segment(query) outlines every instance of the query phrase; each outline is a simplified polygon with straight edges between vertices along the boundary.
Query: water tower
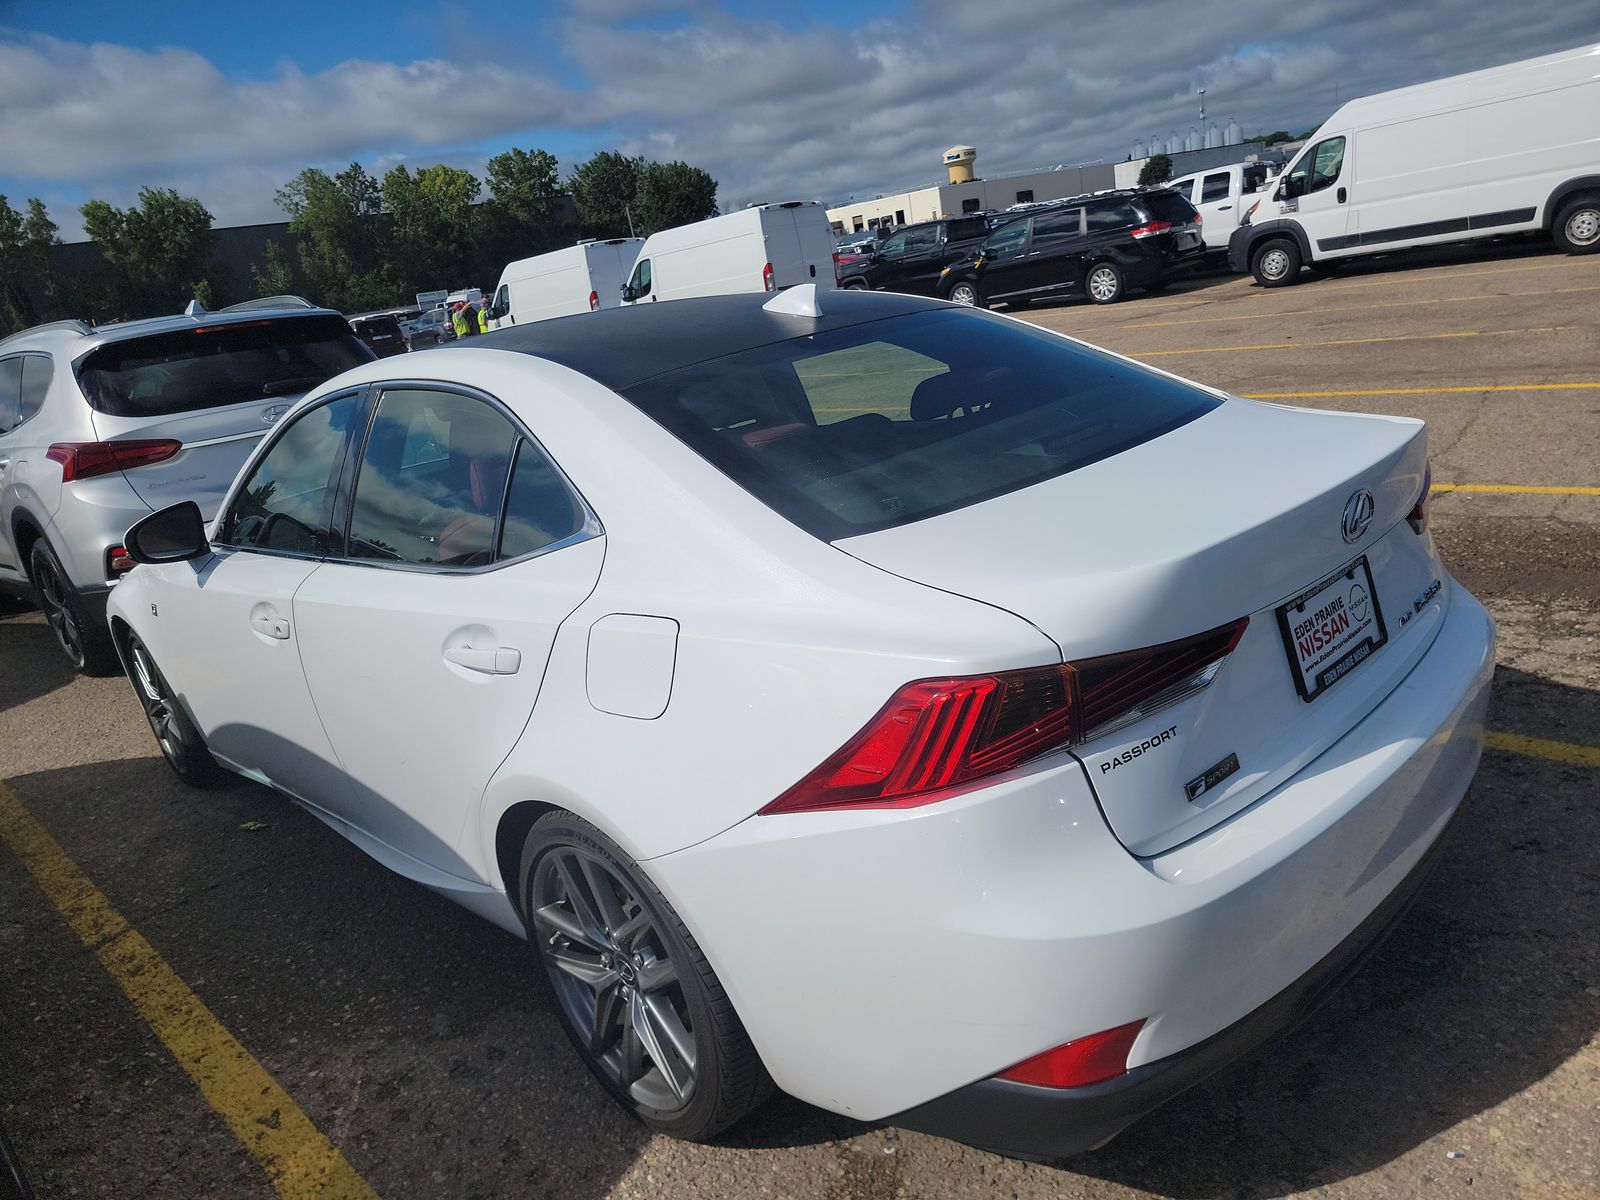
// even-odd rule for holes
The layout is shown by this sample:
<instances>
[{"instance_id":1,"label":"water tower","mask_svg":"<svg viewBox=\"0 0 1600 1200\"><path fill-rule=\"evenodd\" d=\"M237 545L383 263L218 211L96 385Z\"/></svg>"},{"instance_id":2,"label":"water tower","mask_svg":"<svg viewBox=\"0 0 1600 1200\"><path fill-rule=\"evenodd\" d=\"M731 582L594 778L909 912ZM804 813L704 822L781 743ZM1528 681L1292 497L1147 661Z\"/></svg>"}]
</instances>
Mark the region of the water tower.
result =
<instances>
[{"instance_id":1,"label":"water tower","mask_svg":"<svg viewBox=\"0 0 1600 1200\"><path fill-rule=\"evenodd\" d=\"M1197 151L1202 148L1202 144L1200 136L1195 127L1191 126L1186 138L1184 148L1186 152L1192 152Z\"/></svg>"},{"instance_id":2,"label":"water tower","mask_svg":"<svg viewBox=\"0 0 1600 1200\"><path fill-rule=\"evenodd\" d=\"M1225 130L1224 145L1237 145L1242 143L1242 130L1236 121L1231 118Z\"/></svg>"},{"instance_id":3,"label":"water tower","mask_svg":"<svg viewBox=\"0 0 1600 1200\"><path fill-rule=\"evenodd\" d=\"M1207 127L1205 134L1205 148L1209 150L1221 147L1223 145L1221 132L1214 123Z\"/></svg>"},{"instance_id":4,"label":"water tower","mask_svg":"<svg viewBox=\"0 0 1600 1200\"><path fill-rule=\"evenodd\" d=\"M1139 160L1146 158L1146 154L1145 143L1141 140L1136 140L1133 144L1131 155L1132 159Z\"/></svg>"},{"instance_id":5,"label":"water tower","mask_svg":"<svg viewBox=\"0 0 1600 1200\"><path fill-rule=\"evenodd\" d=\"M973 166L977 152L975 148L970 146L956 146L947 150L942 157L947 169L950 185L970 182L974 179Z\"/></svg>"}]
</instances>

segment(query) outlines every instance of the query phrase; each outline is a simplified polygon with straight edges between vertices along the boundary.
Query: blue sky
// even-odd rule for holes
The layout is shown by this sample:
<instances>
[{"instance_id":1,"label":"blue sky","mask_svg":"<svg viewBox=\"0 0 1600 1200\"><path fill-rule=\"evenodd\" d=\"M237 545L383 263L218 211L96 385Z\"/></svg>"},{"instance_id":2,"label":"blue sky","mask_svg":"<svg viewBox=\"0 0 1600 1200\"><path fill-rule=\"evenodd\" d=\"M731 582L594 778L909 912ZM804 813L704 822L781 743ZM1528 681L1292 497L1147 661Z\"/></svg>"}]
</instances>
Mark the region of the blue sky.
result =
<instances>
[{"instance_id":1,"label":"blue sky","mask_svg":"<svg viewBox=\"0 0 1600 1200\"><path fill-rule=\"evenodd\" d=\"M204 200L221 225L282 219L272 192L308 164L336 170L356 159L375 172L442 161L481 173L484 159L511 146L548 148L567 171L601 148L689 161L712 171L725 208L756 198L838 199L898 190L937 178L941 150L957 141L978 145L980 174L1125 156L1134 141L1195 124L1195 89L1206 86L1210 118L1254 130L1313 126L1350 96L1577 45L1596 36L1585 5L1529 0L1514 7L1455 0L1412 6L1381 0L1147 0L1112 5L1102 0L585 0L442 2L111 3L101 0L46 5L0 1L0 191L16 206L41 196L69 239L82 233L77 207L92 196L128 205L141 185L169 186Z\"/></svg>"}]
</instances>

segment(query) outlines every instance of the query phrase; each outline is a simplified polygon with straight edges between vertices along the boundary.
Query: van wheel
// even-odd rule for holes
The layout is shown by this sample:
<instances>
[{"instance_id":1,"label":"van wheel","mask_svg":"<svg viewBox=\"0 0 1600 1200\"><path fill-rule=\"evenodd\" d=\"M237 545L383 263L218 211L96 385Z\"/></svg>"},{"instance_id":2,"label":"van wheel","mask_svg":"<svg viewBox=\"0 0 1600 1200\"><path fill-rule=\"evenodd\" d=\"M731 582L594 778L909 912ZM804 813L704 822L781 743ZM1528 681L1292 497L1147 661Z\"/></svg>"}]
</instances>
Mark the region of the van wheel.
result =
<instances>
[{"instance_id":1,"label":"van wheel","mask_svg":"<svg viewBox=\"0 0 1600 1200\"><path fill-rule=\"evenodd\" d=\"M1600 251L1600 196L1586 195L1573 200L1563 207L1552 229L1553 238L1557 245L1568 254L1589 254Z\"/></svg>"},{"instance_id":2,"label":"van wheel","mask_svg":"<svg viewBox=\"0 0 1600 1200\"><path fill-rule=\"evenodd\" d=\"M1112 262L1102 262L1092 266L1086 274L1084 288L1089 298L1096 304L1109 304L1122 300L1124 295L1124 287L1122 273Z\"/></svg>"},{"instance_id":3,"label":"van wheel","mask_svg":"<svg viewBox=\"0 0 1600 1200\"><path fill-rule=\"evenodd\" d=\"M1265 287L1279 287L1293 282L1301 269L1302 259L1298 245L1291 239L1278 238L1267 240L1255 249L1251 258L1251 269L1256 282Z\"/></svg>"}]
</instances>

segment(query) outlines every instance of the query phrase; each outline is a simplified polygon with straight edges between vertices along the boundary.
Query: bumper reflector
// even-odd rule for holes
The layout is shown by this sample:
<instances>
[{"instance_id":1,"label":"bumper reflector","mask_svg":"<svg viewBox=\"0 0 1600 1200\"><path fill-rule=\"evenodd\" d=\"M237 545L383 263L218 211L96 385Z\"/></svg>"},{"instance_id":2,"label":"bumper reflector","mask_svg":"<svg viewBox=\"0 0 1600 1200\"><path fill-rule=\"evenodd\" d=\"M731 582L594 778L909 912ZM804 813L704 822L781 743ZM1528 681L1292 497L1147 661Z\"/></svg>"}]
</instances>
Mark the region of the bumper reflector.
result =
<instances>
[{"instance_id":1,"label":"bumper reflector","mask_svg":"<svg viewBox=\"0 0 1600 1200\"><path fill-rule=\"evenodd\" d=\"M1142 1018L1128 1024L1079 1038L1035 1056L999 1073L996 1078L1037 1086L1056 1088L1076 1088L1110 1080L1126 1073L1128 1053L1146 1020Z\"/></svg>"}]
</instances>

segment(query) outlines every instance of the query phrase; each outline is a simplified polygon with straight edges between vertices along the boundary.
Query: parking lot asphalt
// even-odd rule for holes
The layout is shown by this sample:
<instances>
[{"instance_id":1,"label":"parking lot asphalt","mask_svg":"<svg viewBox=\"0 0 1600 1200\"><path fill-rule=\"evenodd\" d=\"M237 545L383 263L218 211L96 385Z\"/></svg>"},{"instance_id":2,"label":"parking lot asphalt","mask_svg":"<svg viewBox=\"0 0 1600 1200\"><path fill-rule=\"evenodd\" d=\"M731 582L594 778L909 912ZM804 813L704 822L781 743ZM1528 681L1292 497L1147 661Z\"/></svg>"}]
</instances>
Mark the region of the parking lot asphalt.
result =
<instances>
[{"instance_id":1,"label":"parking lot asphalt","mask_svg":"<svg viewBox=\"0 0 1600 1200\"><path fill-rule=\"evenodd\" d=\"M1424 417L1429 423L1434 477L1433 523L1449 567L1495 613L1501 636L1489 748L1450 849L1419 902L1361 973L1299 1029L1178 1099L1098 1151L1061 1165L1023 1165L931 1137L858 1124L781 1097L711 1147L655 1139L612 1106L576 1059L519 942L374 863L306 814L244 780L204 796L181 787L160 760L126 680L71 678L36 612L0 610L0 1120L41 1196L124 1197L779 1197L1552 1197L1600 1196L1600 571L1600 259L1566 259L1535 243L1418 254L1269 292L1240 277L1206 275L1115 306L1040 304L1026 318L1233 392L1311 406ZM133 932L150 952L123 953Z\"/></svg>"}]
</instances>

